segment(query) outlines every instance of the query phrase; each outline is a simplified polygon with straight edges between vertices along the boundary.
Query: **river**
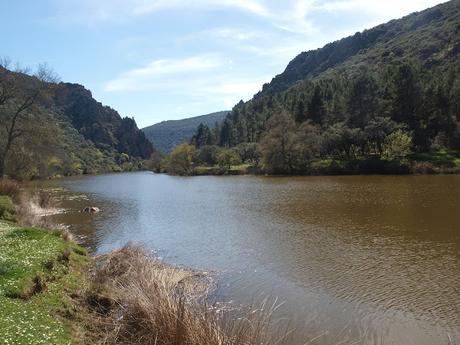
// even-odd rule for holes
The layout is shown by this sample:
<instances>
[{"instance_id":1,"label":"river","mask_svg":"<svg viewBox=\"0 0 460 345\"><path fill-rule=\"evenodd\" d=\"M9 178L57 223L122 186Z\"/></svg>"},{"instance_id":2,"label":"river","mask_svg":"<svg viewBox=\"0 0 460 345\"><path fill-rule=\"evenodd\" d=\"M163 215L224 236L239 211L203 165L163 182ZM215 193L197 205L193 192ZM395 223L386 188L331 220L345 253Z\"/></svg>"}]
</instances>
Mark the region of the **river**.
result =
<instances>
[{"instance_id":1,"label":"river","mask_svg":"<svg viewBox=\"0 0 460 345\"><path fill-rule=\"evenodd\" d=\"M278 298L279 307L274 318L289 318L289 327L297 329L298 344L305 343L307 336L315 344L384 344L407 345L460 344L460 176L404 176L274 177L241 176L227 177L174 177L145 172L72 178L46 183L66 212L53 216L53 220L68 225L74 234L94 253L102 253L131 242L142 244L169 262L214 272L219 282L218 297L237 309L242 305L256 304L265 297ZM102 212L91 216L77 211L87 205L100 207Z\"/></svg>"}]
</instances>

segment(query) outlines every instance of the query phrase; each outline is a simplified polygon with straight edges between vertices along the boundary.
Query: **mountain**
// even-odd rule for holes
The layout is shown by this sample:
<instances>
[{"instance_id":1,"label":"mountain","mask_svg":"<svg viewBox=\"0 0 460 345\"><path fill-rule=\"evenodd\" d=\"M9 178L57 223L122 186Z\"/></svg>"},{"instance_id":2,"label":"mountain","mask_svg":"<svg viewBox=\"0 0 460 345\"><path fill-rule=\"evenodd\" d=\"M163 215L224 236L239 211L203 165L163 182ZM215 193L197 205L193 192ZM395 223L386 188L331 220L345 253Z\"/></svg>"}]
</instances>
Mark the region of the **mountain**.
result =
<instances>
[{"instance_id":1,"label":"mountain","mask_svg":"<svg viewBox=\"0 0 460 345\"><path fill-rule=\"evenodd\" d=\"M329 44L320 49L301 53L290 62L284 72L276 77L268 84L264 85L262 94L272 94L286 90L300 81L317 77L332 69L348 69L348 73L363 64L377 68L391 61L411 58L419 61L427 67L438 66L445 63L454 61L460 51L460 43L458 39L459 29L459 0L454 0L427 10L407 16L399 20L394 20L371 29L359 32L354 35Z\"/></svg>"},{"instance_id":2,"label":"mountain","mask_svg":"<svg viewBox=\"0 0 460 345\"><path fill-rule=\"evenodd\" d=\"M5 125L0 128L0 175L7 174L13 177L25 179L58 175L69 175L117 171L137 168L141 160L149 158L153 151L152 145L138 128L134 119L121 117L114 109L103 105L94 99L90 91L78 84L58 83L41 79L40 74L34 76L19 72L13 72L0 66L0 124Z\"/></svg>"},{"instance_id":3,"label":"mountain","mask_svg":"<svg viewBox=\"0 0 460 345\"><path fill-rule=\"evenodd\" d=\"M128 118L122 118L115 110L96 101L92 96L91 92L79 84L61 83L56 89L54 96L54 106L70 120L74 128L87 139L94 143L96 147L109 152L114 152L125 153L131 156L145 159L149 157L153 149L151 144L145 137L144 133L138 129L134 119Z\"/></svg>"},{"instance_id":4,"label":"mountain","mask_svg":"<svg viewBox=\"0 0 460 345\"><path fill-rule=\"evenodd\" d=\"M325 161L381 160L404 156L443 150L460 151L460 43L460 0L453 0L423 11L412 14L329 44L319 49L301 53L290 62L283 73L279 74L248 102L237 104L211 136L220 147L235 147L250 143L258 145L258 152L262 154L266 166L271 158L279 160L275 170L283 173L307 171L314 160L321 159ZM198 129L195 134L197 142L202 142ZM275 152L276 145L282 148L282 152Z\"/></svg>"},{"instance_id":5,"label":"mountain","mask_svg":"<svg viewBox=\"0 0 460 345\"><path fill-rule=\"evenodd\" d=\"M165 121L143 129L142 130L155 148L165 153L170 153L174 148L176 146L191 139L196 129L200 124L204 124L212 128L226 116L230 111L222 111L218 112L180 120L175 120Z\"/></svg>"}]
</instances>

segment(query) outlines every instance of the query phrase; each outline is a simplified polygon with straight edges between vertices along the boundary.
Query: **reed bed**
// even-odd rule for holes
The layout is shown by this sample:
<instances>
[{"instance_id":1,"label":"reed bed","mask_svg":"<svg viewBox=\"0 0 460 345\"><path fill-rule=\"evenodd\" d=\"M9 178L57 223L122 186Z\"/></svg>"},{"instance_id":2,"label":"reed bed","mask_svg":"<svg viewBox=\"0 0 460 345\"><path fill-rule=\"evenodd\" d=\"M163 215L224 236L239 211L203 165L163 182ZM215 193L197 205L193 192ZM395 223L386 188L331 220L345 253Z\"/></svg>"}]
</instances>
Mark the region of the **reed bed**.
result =
<instances>
[{"instance_id":1,"label":"reed bed","mask_svg":"<svg viewBox=\"0 0 460 345\"><path fill-rule=\"evenodd\" d=\"M8 179L0 178L0 195L4 195L8 196L15 201L16 201L20 194L21 189L20 188L20 184L17 182L13 180Z\"/></svg>"},{"instance_id":2,"label":"reed bed","mask_svg":"<svg viewBox=\"0 0 460 345\"><path fill-rule=\"evenodd\" d=\"M152 257L146 250L137 246L129 245L121 249L97 258L91 286L87 295L87 302L94 316L92 322L95 330L96 342L101 344L196 345L275 345L288 344L288 332L274 337L269 335L270 320L274 307L265 312L252 311L246 317L224 322L217 312L206 303L206 297L213 288L213 282L209 276L190 270L169 266Z\"/></svg>"}]
</instances>

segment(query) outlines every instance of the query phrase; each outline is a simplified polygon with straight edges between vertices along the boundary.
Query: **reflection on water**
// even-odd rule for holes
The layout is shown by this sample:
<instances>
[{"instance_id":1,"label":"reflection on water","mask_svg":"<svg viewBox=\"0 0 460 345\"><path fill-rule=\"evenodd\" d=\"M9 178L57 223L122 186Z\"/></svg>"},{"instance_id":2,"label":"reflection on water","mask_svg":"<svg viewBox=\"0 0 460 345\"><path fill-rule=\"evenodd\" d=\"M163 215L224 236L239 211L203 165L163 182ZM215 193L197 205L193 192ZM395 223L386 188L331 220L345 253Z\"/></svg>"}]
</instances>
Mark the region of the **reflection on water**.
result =
<instances>
[{"instance_id":1,"label":"reflection on water","mask_svg":"<svg viewBox=\"0 0 460 345\"><path fill-rule=\"evenodd\" d=\"M313 344L337 344L349 338L360 344L446 344L460 342L460 228L458 221L460 206L460 176L399 176L274 178L260 177L205 177L183 178L147 173L131 173L88 177L52 182L66 188L57 192L63 207L70 209L66 214L55 216L55 220L68 224L87 246L96 252L103 252L120 246L130 241L139 242L156 249L169 261L176 263L220 272L222 287L220 293L237 304L251 303L257 296L279 296L284 302L276 315L290 317L290 326L302 329L312 337L319 336ZM82 214L77 211L88 205L101 207L102 213L94 215Z\"/></svg>"}]
</instances>

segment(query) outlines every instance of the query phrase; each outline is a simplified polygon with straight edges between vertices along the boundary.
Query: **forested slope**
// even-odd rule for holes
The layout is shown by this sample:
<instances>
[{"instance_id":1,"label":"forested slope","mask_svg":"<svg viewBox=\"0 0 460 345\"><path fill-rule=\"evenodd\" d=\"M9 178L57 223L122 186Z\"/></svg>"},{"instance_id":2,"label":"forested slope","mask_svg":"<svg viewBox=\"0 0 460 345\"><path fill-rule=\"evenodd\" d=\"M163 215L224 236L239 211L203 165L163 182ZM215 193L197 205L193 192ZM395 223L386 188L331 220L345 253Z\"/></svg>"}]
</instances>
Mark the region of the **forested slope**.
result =
<instances>
[{"instance_id":1,"label":"forested slope","mask_svg":"<svg viewBox=\"0 0 460 345\"><path fill-rule=\"evenodd\" d=\"M217 130L198 130L195 143L214 144L225 147L243 147L249 143L256 143L258 152L266 168L274 172L293 173L308 172L312 164L320 161L381 161L401 163L425 153L460 151L460 9L460 1L454 0L424 11L399 19L327 45L319 50L302 53L291 62L283 73L277 76L268 84L250 102L237 104ZM200 133L205 133L207 139L200 138Z\"/></svg>"}]
</instances>

